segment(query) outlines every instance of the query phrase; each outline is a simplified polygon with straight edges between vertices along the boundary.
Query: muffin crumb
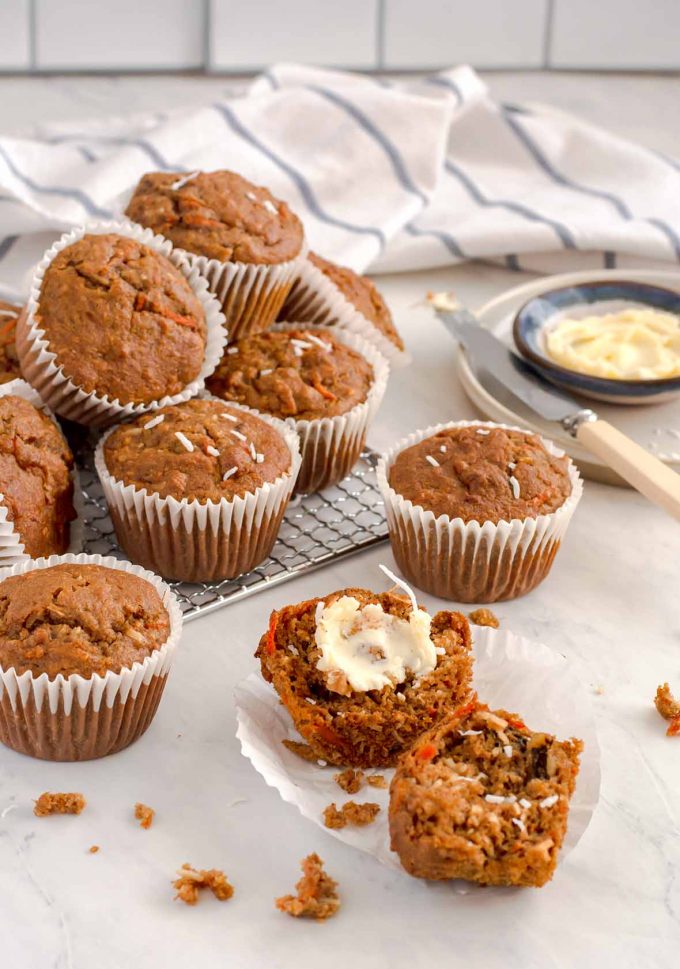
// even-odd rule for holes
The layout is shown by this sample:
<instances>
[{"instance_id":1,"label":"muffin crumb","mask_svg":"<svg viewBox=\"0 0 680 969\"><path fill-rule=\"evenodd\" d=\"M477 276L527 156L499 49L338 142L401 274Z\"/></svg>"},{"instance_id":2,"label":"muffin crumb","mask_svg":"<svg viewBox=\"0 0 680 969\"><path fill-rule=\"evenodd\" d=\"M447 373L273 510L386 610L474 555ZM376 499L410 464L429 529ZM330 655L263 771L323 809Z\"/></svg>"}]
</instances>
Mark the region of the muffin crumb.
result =
<instances>
[{"instance_id":1,"label":"muffin crumb","mask_svg":"<svg viewBox=\"0 0 680 969\"><path fill-rule=\"evenodd\" d=\"M474 610L468 614L468 620L475 625L480 626L485 626L493 628L499 628L500 622L496 615L489 608L481 608Z\"/></svg>"},{"instance_id":2,"label":"muffin crumb","mask_svg":"<svg viewBox=\"0 0 680 969\"><path fill-rule=\"evenodd\" d=\"M366 781L368 785L374 787L374 788L385 789L388 787L387 782L384 776L380 774L376 774L367 776Z\"/></svg>"},{"instance_id":3,"label":"muffin crumb","mask_svg":"<svg viewBox=\"0 0 680 969\"><path fill-rule=\"evenodd\" d=\"M373 823L380 810L380 806L373 802L359 803L349 800L339 810L333 802L324 809L324 825L331 829L342 829L348 825L363 826Z\"/></svg>"},{"instance_id":4,"label":"muffin crumb","mask_svg":"<svg viewBox=\"0 0 680 969\"><path fill-rule=\"evenodd\" d=\"M281 742L287 749L302 759L311 763L317 763L317 755L310 746L302 742L286 739Z\"/></svg>"},{"instance_id":5,"label":"muffin crumb","mask_svg":"<svg viewBox=\"0 0 680 969\"><path fill-rule=\"evenodd\" d=\"M59 793L45 792L35 801L34 810L34 814L39 817L43 817L55 814L80 814L86 806L86 801L84 797L81 793Z\"/></svg>"},{"instance_id":6,"label":"muffin crumb","mask_svg":"<svg viewBox=\"0 0 680 969\"><path fill-rule=\"evenodd\" d=\"M349 794L357 793L363 785L364 779L364 775L363 771L350 768L334 775L334 779L340 788Z\"/></svg>"},{"instance_id":7,"label":"muffin crumb","mask_svg":"<svg viewBox=\"0 0 680 969\"><path fill-rule=\"evenodd\" d=\"M314 852L301 861L303 875L296 885L297 895L286 895L276 899L276 908L294 917L309 917L321 922L336 914L340 906L340 900L337 893L337 882L324 872L322 859Z\"/></svg>"},{"instance_id":8,"label":"muffin crumb","mask_svg":"<svg viewBox=\"0 0 680 969\"><path fill-rule=\"evenodd\" d=\"M219 869L200 870L194 869L189 863L184 863L177 873L179 877L171 884L178 890L175 898L184 902L189 905L196 905L200 888L209 888L217 900L224 901L233 897L234 889L228 881L224 873Z\"/></svg>"},{"instance_id":9,"label":"muffin crumb","mask_svg":"<svg viewBox=\"0 0 680 969\"><path fill-rule=\"evenodd\" d=\"M135 805L134 817L140 822L140 828L149 829L152 825L155 814L155 810L148 806L138 801Z\"/></svg>"},{"instance_id":10,"label":"muffin crumb","mask_svg":"<svg viewBox=\"0 0 680 969\"><path fill-rule=\"evenodd\" d=\"M674 736L680 734L680 703L671 692L668 682L658 686L654 700L656 708L660 715L666 720L670 721L666 732L668 736Z\"/></svg>"},{"instance_id":11,"label":"muffin crumb","mask_svg":"<svg viewBox=\"0 0 680 969\"><path fill-rule=\"evenodd\" d=\"M100 848L98 845L93 845L88 849L88 853L93 854L95 854L99 852Z\"/></svg>"}]
</instances>

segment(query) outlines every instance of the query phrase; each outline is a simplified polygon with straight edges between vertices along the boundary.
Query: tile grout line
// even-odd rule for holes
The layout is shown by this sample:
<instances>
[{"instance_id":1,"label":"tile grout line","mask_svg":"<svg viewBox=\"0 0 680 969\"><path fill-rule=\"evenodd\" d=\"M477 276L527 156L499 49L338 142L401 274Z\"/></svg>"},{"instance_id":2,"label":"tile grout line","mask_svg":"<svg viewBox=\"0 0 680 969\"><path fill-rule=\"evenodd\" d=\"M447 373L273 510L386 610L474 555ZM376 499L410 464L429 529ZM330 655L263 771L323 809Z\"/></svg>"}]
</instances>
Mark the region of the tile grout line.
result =
<instances>
[{"instance_id":1,"label":"tile grout line","mask_svg":"<svg viewBox=\"0 0 680 969\"><path fill-rule=\"evenodd\" d=\"M552 52L555 0L546 0L545 22L544 26L543 43L543 69L549 69Z\"/></svg>"}]
</instances>

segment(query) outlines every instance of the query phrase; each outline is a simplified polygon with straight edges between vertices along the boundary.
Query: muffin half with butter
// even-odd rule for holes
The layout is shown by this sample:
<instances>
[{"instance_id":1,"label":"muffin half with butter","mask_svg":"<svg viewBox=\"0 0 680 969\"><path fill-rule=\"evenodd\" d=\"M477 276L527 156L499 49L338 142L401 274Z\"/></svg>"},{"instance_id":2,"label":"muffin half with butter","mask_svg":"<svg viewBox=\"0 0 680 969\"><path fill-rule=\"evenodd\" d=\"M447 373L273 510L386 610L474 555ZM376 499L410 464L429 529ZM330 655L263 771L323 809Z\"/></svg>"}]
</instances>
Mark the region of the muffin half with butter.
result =
<instances>
[{"instance_id":1,"label":"muffin half with butter","mask_svg":"<svg viewBox=\"0 0 680 969\"><path fill-rule=\"evenodd\" d=\"M472 668L471 640L468 622L461 613L440 611L432 617L409 595L394 591L379 594L364 589L350 588L272 612L268 631L262 638L256 651L264 678L273 685L302 737L316 756L334 765L366 768L391 766L422 734L467 700L470 691Z\"/></svg>"}]
</instances>

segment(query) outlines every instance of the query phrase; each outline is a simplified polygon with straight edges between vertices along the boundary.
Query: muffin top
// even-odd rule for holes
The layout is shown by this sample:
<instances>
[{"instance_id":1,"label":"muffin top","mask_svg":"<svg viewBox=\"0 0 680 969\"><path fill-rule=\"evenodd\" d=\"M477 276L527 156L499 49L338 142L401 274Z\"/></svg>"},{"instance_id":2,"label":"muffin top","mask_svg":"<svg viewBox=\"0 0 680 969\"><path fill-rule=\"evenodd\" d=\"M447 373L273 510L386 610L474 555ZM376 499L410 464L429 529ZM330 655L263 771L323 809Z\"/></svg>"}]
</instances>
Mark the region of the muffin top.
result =
<instances>
[{"instance_id":1,"label":"muffin top","mask_svg":"<svg viewBox=\"0 0 680 969\"><path fill-rule=\"evenodd\" d=\"M144 175L138 184L126 210L129 218L162 234L184 250L216 260L261 264L278 264L295 258L301 251L304 233L301 222L285 203L275 198L266 188L257 186L235 173L228 171L216 171L185 176L180 173L151 173Z\"/></svg>"},{"instance_id":2,"label":"muffin top","mask_svg":"<svg viewBox=\"0 0 680 969\"><path fill-rule=\"evenodd\" d=\"M373 283L368 277L360 275L348 268L329 261L310 251L308 258L340 291L344 297L392 343L400 350L404 350L404 344L393 322L391 314L383 298Z\"/></svg>"},{"instance_id":3,"label":"muffin top","mask_svg":"<svg viewBox=\"0 0 680 969\"><path fill-rule=\"evenodd\" d=\"M199 373L204 359L207 331L203 307L183 274L164 255L126 236L108 235L87 235L58 253L45 272L36 319L66 376L88 393L93 391L124 403L146 403L181 392Z\"/></svg>"},{"instance_id":4,"label":"muffin top","mask_svg":"<svg viewBox=\"0 0 680 969\"><path fill-rule=\"evenodd\" d=\"M73 456L60 430L47 414L22 397L10 394L0 397L0 492L9 517L19 535L27 553L33 557L65 552L68 542L68 522L75 517L72 501L73 488L69 472L73 465Z\"/></svg>"},{"instance_id":5,"label":"muffin top","mask_svg":"<svg viewBox=\"0 0 680 969\"><path fill-rule=\"evenodd\" d=\"M146 580L132 574L101 566L85 564L62 564L9 577L0 583L0 668L14 668L19 675L28 670L36 677L45 672L51 680L60 673L66 676L77 673L86 678L131 667L164 644L170 632L169 616L156 589Z\"/></svg>"},{"instance_id":6,"label":"muffin top","mask_svg":"<svg viewBox=\"0 0 680 969\"><path fill-rule=\"evenodd\" d=\"M366 399L374 379L373 368L363 356L331 335L328 330L317 331L301 329L269 331L245 338L228 347L217 369L207 382L208 389L218 397L241 403L281 418L291 417L297 420L311 420L343 414Z\"/></svg>"},{"instance_id":7,"label":"muffin top","mask_svg":"<svg viewBox=\"0 0 680 969\"><path fill-rule=\"evenodd\" d=\"M104 446L105 463L110 474L119 481L156 493L161 497L216 502L253 492L267 482L272 482L291 468L291 457L288 445L277 429L252 413L209 399L193 399L184 403L162 409L155 415L144 415L133 422L121 425L111 433Z\"/></svg>"},{"instance_id":8,"label":"muffin top","mask_svg":"<svg viewBox=\"0 0 680 969\"><path fill-rule=\"evenodd\" d=\"M16 326L22 307L17 305L6 302L0 300L0 384L8 382L20 376L20 371L15 342Z\"/></svg>"},{"instance_id":9,"label":"muffin top","mask_svg":"<svg viewBox=\"0 0 680 969\"><path fill-rule=\"evenodd\" d=\"M399 453L389 471L389 485L402 497L436 514L477 522L532 518L553 512L562 505L571 492L567 458L553 456L546 449L538 436L510 430L472 425L442 430Z\"/></svg>"}]
</instances>

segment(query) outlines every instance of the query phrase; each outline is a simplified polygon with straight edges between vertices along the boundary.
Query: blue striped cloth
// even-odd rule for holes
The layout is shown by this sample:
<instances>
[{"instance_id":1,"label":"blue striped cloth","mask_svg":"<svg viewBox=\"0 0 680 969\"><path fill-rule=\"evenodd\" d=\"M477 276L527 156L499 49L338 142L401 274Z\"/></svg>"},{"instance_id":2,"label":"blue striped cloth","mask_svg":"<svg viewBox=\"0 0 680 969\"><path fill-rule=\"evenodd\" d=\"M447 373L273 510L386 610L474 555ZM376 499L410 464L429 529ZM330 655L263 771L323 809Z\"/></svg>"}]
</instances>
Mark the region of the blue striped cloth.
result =
<instances>
[{"instance_id":1,"label":"blue striped cloth","mask_svg":"<svg viewBox=\"0 0 680 969\"><path fill-rule=\"evenodd\" d=\"M549 271L605 266L663 266L680 260L680 163L546 107L496 104L472 69L463 66L417 80L390 82L366 76L281 64L257 78L245 96L196 108L78 123L43 125L35 138L0 137L0 283L7 294L25 292L27 272L56 234L73 225L119 214L139 177L148 170L187 172L225 167L239 171L287 200L304 221L311 248L359 270L394 271L446 265L468 259L501 260L510 267Z\"/></svg>"}]
</instances>

